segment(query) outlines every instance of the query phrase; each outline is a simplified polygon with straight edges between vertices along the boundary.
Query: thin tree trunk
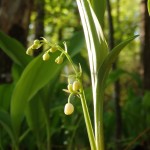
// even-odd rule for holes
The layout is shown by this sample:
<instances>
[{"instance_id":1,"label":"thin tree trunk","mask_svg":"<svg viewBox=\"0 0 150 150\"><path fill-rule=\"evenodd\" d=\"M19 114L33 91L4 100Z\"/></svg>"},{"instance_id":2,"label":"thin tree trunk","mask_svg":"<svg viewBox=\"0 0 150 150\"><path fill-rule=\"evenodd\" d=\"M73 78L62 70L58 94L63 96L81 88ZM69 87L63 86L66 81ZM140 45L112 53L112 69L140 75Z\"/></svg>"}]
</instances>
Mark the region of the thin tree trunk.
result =
<instances>
[{"instance_id":1,"label":"thin tree trunk","mask_svg":"<svg viewBox=\"0 0 150 150\"><path fill-rule=\"evenodd\" d=\"M28 29L31 11L33 4L33 0L1 0L0 3L0 30L13 37L19 41L25 46L26 46L27 41ZM0 69L0 83L7 83L12 81L10 73L11 70L12 62L8 56L6 56L6 54L1 51L0 52L0 57L2 67L1 65Z\"/></svg>"},{"instance_id":2,"label":"thin tree trunk","mask_svg":"<svg viewBox=\"0 0 150 150\"><path fill-rule=\"evenodd\" d=\"M23 0L25 1L19 0L3 0L1 1L0 12L0 29L9 35L15 38L21 42L25 47L26 45L28 32L28 28L29 24L30 16L33 4L33 0Z\"/></svg>"},{"instance_id":3,"label":"thin tree trunk","mask_svg":"<svg viewBox=\"0 0 150 150\"><path fill-rule=\"evenodd\" d=\"M36 9L37 15L35 25L35 39L37 39L41 37L44 37L44 23L45 11L44 6L45 8L45 0L37 0L36 3Z\"/></svg>"},{"instance_id":4,"label":"thin tree trunk","mask_svg":"<svg viewBox=\"0 0 150 150\"><path fill-rule=\"evenodd\" d=\"M141 31L141 43L142 59L144 71L143 86L146 91L150 90L150 16L148 15L147 4L147 0L142 0L141 3Z\"/></svg>"},{"instance_id":5,"label":"thin tree trunk","mask_svg":"<svg viewBox=\"0 0 150 150\"><path fill-rule=\"evenodd\" d=\"M35 22L35 39L40 39L38 38L44 37L44 25L45 11L45 0L36 0L36 10L37 14ZM41 48L37 50L34 54L37 55L43 50L43 47L41 47Z\"/></svg>"},{"instance_id":6,"label":"thin tree trunk","mask_svg":"<svg viewBox=\"0 0 150 150\"><path fill-rule=\"evenodd\" d=\"M119 140L121 139L122 131L122 124L121 109L120 104L119 106L120 100L120 84L119 80L117 80L114 85L114 97L115 103L116 119L116 131L115 129L116 133L115 135L116 137L116 150L120 150L121 148L121 144L120 146ZM110 0L107 0L107 5L108 15L109 31L109 44L111 50L112 48L113 50L115 41L114 36L114 31L113 20L111 12L111 7ZM117 64L116 62L113 66L113 70L116 70L117 68ZM117 8L118 16L117 20L119 21L119 8ZM118 0L118 4L119 2L119 0Z\"/></svg>"}]
</instances>

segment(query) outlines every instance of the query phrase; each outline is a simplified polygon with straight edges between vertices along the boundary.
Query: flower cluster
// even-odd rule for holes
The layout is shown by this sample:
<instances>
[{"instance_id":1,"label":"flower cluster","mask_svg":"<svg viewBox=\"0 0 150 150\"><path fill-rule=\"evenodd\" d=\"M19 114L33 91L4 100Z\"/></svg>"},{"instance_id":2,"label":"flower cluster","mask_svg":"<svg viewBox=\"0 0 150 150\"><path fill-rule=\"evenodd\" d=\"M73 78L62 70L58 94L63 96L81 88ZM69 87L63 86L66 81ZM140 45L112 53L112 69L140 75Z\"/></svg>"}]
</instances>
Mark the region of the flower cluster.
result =
<instances>
[{"instance_id":1,"label":"flower cluster","mask_svg":"<svg viewBox=\"0 0 150 150\"><path fill-rule=\"evenodd\" d=\"M64 55L63 49L58 45L49 43L48 42L45 38L42 38L42 40L34 40L33 44L27 49L26 54L32 56L33 56L35 50L39 49L41 46L46 45L49 47L44 53L42 57L43 61L48 61L50 58L50 53L53 53L57 51L58 50L62 52L55 60L55 61L57 64L61 64L63 63Z\"/></svg>"},{"instance_id":2,"label":"flower cluster","mask_svg":"<svg viewBox=\"0 0 150 150\"><path fill-rule=\"evenodd\" d=\"M26 54L32 56L33 56L35 50L40 48L42 46L47 43L47 40L44 38L41 39L43 40L34 40L33 44L27 49Z\"/></svg>"},{"instance_id":3,"label":"flower cluster","mask_svg":"<svg viewBox=\"0 0 150 150\"><path fill-rule=\"evenodd\" d=\"M79 69L80 71L78 72L72 60L67 51L67 46L65 42L63 43L64 45L64 49L58 45L54 44L50 44L45 38L42 38L42 40L35 40L31 46L27 49L26 54L33 56L35 50L40 48L41 46L46 45L48 46L48 48L44 53L42 56L43 61L48 61L50 58L50 53L53 53L57 51L60 51L61 53L55 60L56 63L58 64L62 64L64 59L64 55L68 59L72 66L75 73L72 75L68 76L68 84L67 89L64 89L65 92L69 93L68 101L65 106L64 109L64 113L67 115L71 115L74 111L74 107L71 103L70 100L71 102L72 97L76 96L75 95L79 97L80 91L81 93L82 85L80 79L82 72L81 66L79 64Z\"/></svg>"},{"instance_id":4,"label":"flower cluster","mask_svg":"<svg viewBox=\"0 0 150 150\"><path fill-rule=\"evenodd\" d=\"M72 81L74 82L72 83L69 82L67 87L67 91L65 88L64 91L69 93L70 94L68 98L68 103L65 105L64 112L66 115L71 115L72 114L74 110L74 106L70 103L70 101L74 95L77 95L77 97L80 92L81 86L81 85L80 81L76 79L77 80Z\"/></svg>"}]
</instances>

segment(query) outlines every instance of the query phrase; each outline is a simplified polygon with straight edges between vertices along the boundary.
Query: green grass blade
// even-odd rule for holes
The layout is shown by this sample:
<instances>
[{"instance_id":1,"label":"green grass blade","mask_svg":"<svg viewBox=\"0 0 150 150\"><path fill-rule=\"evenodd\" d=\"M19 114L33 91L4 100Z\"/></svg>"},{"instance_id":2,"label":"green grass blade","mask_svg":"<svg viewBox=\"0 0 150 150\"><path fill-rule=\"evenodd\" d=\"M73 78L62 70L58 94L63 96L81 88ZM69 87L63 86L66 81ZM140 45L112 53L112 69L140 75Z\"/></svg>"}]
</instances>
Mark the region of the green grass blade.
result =
<instances>
[{"instance_id":1,"label":"green grass blade","mask_svg":"<svg viewBox=\"0 0 150 150\"><path fill-rule=\"evenodd\" d=\"M13 123L13 125L16 131L19 132L20 125L22 120L24 116L24 112L27 105L27 102L43 87L56 76L60 71L62 69L63 65L57 65L54 60L58 54L57 51L55 54L51 55L51 59L45 63L42 59L41 55L36 58L28 64L28 65L23 72L15 88L12 96L11 105L11 115ZM75 56L81 49L83 47L84 41L83 35L80 33L79 33L73 37L69 42L68 40L68 53L69 53L73 56Z\"/></svg>"},{"instance_id":2,"label":"green grass blade","mask_svg":"<svg viewBox=\"0 0 150 150\"><path fill-rule=\"evenodd\" d=\"M24 67L30 62L31 58L26 55L25 52L25 48L16 40L12 38L0 31L0 47L14 62L19 65L23 67Z\"/></svg>"}]
</instances>

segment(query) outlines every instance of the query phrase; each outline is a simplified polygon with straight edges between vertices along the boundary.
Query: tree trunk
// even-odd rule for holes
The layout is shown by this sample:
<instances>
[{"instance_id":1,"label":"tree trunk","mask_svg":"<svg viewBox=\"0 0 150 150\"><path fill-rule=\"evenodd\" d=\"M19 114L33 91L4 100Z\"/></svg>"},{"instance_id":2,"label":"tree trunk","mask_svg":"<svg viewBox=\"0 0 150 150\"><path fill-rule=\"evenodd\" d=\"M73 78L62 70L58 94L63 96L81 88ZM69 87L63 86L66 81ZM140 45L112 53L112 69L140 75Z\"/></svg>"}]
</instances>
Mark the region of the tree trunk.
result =
<instances>
[{"instance_id":1,"label":"tree trunk","mask_svg":"<svg viewBox=\"0 0 150 150\"><path fill-rule=\"evenodd\" d=\"M120 142L119 142L121 138L122 132L122 118L121 114L120 99L120 84L119 80L117 80L114 85L114 95L115 105L116 121L116 128L115 132L116 131L115 135L116 139L116 150L120 150L121 148ZM108 16L109 32L109 46L111 50L114 48L115 39L114 38L114 31L113 20L111 12L111 7L110 0L107 0L107 4ZM117 20L119 23L119 0L117 2L118 5L117 9L118 15ZM113 70L116 70L117 68L117 63L114 63L113 68Z\"/></svg>"},{"instance_id":2,"label":"tree trunk","mask_svg":"<svg viewBox=\"0 0 150 150\"><path fill-rule=\"evenodd\" d=\"M45 11L45 7L44 9L45 5L45 0L37 0L36 3L36 10L37 14L35 22L35 39L39 39L40 37L44 37L44 25ZM42 51L43 47L40 48L36 51L35 51L34 55L36 56L37 55Z\"/></svg>"},{"instance_id":3,"label":"tree trunk","mask_svg":"<svg viewBox=\"0 0 150 150\"><path fill-rule=\"evenodd\" d=\"M143 64L144 72L143 84L144 90L149 90L150 92L150 16L148 15L147 4L147 0L142 0L141 3L141 46L142 56L142 60Z\"/></svg>"},{"instance_id":4,"label":"tree trunk","mask_svg":"<svg viewBox=\"0 0 150 150\"><path fill-rule=\"evenodd\" d=\"M9 35L15 38L21 42L25 47L26 45L28 32L28 28L30 19L30 16L33 4L33 0L23 0L25 1L19 0L3 0L1 1L0 10L0 21L1 19L0 25L0 29Z\"/></svg>"},{"instance_id":5,"label":"tree trunk","mask_svg":"<svg viewBox=\"0 0 150 150\"><path fill-rule=\"evenodd\" d=\"M28 29L31 11L33 4L33 0L1 0L0 3L0 30L13 37L19 41L25 46L26 46L27 42ZM0 83L6 83L11 81L11 79L10 72L12 63L8 56L6 56L1 50L0 52L0 57L2 67L1 65L0 69Z\"/></svg>"},{"instance_id":6,"label":"tree trunk","mask_svg":"<svg viewBox=\"0 0 150 150\"><path fill-rule=\"evenodd\" d=\"M36 11L37 13L35 25L35 39L37 39L41 37L44 37L44 24L45 10L44 8L45 4L45 0L37 0L36 5Z\"/></svg>"}]
</instances>

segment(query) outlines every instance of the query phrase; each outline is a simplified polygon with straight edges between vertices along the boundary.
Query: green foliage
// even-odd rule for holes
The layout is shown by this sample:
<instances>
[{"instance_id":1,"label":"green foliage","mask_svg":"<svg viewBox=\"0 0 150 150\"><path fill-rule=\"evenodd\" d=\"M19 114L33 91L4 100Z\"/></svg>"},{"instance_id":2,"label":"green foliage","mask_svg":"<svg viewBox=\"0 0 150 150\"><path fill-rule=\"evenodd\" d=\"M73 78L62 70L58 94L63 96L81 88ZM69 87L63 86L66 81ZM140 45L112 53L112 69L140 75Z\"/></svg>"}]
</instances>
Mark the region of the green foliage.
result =
<instances>
[{"instance_id":1,"label":"green foliage","mask_svg":"<svg viewBox=\"0 0 150 150\"><path fill-rule=\"evenodd\" d=\"M5 110L1 109L0 110L0 123L4 128L7 132L11 138L13 142L13 144L16 144L16 140L15 142L16 139L16 136L14 131L13 128L10 116Z\"/></svg>"},{"instance_id":2,"label":"green foliage","mask_svg":"<svg viewBox=\"0 0 150 150\"><path fill-rule=\"evenodd\" d=\"M99 70L99 77L100 81L99 82L100 84L104 89L105 85L105 81L107 78L107 77L112 65L112 63L114 63L118 56L121 50L129 43L137 37L138 36L134 36L121 43L117 46L114 48L113 48L104 61Z\"/></svg>"},{"instance_id":3,"label":"green foliage","mask_svg":"<svg viewBox=\"0 0 150 150\"><path fill-rule=\"evenodd\" d=\"M103 106L104 96L103 98L105 84L108 74L111 68L112 63L114 63L120 52L123 48L137 36L132 37L118 45L108 54L108 50L106 41L105 40L101 26L93 10L89 1L83 1L77 0L77 3L79 10L86 40L87 47L88 51L88 56L89 58L92 82L93 97L94 109L95 130L95 136L96 148L97 150L99 149L103 150L104 149L103 130ZM104 16L104 12L100 12L102 13L100 14ZM95 1L95 5L98 2L96 1ZM91 145L92 149L93 145ZM98 123L102 122L101 123L101 124ZM93 2L92 5L94 1L91 1Z\"/></svg>"},{"instance_id":4,"label":"green foliage","mask_svg":"<svg viewBox=\"0 0 150 150\"><path fill-rule=\"evenodd\" d=\"M12 93L11 108L11 118L10 118L8 114L6 118L3 112L1 112L1 121L5 126L6 127L11 125L16 134L19 136L19 131L21 123L23 120L23 116L25 115L29 126L31 130L33 130L36 136L36 137L40 137L41 128L43 128L44 124L45 124L49 125L47 116L50 116L46 113L50 112L44 107L48 105L42 100L41 99L41 94L37 94L41 88L42 89L47 84L52 87L53 81L53 80L57 79L58 75L58 74L61 70L63 66L57 65L54 62L55 57L56 59L57 54L56 52L51 59L51 60L47 62L43 62L41 55L29 62L25 62L28 63L28 64L22 72L19 67L18 68L16 64L13 68L14 80L17 84L11 88L13 88L13 93L11 92L8 94L8 89L12 87L10 85L6 86L1 86L1 91L4 87L5 89L3 90L7 90L8 97L8 102L4 101L8 106L10 102L11 93ZM4 39L5 37L5 43L1 44L4 51L6 51L8 54L11 53L10 57L16 62L19 62L15 60L19 60L20 56L21 55L17 53L23 53L24 48L20 49L20 44L16 41L12 39L4 34L1 34L0 39ZM80 52L80 50L83 46L83 35L80 31L80 33L78 33L71 39L67 42L68 44L69 52L71 55L73 57ZM7 41L13 43L14 48L13 46L14 51L9 52L10 50L11 49L5 48L7 44ZM25 59L21 59L19 64L23 64L24 60L27 60ZM1 98L4 98L4 91L3 94L1 92ZM23 134L20 138L25 138L26 134L26 131L25 133L25 137ZM13 123L13 124L9 123L7 118L9 118L9 121ZM15 51L15 49L21 50L19 51ZM4 107L6 106L2 105L0 106ZM7 128L10 134L9 128ZM14 138L15 140L15 137L11 137ZM19 76L19 81L18 79ZM36 115L39 114L38 116Z\"/></svg>"},{"instance_id":5,"label":"green foliage","mask_svg":"<svg viewBox=\"0 0 150 150\"><path fill-rule=\"evenodd\" d=\"M10 144L13 148L19 144L21 149L37 149L41 150L60 147L63 149L84 149L89 148L89 144L85 127L80 101L79 99L75 99L73 103L75 107L75 111L72 117L66 117L63 113L63 107L67 101L67 97L61 90L67 87L64 77L59 76L60 72L70 72L70 66L64 69L62 69L66 63L66 59L64 64L60 66L55 64L54 61L58 53L54 54L47 62L43 62L41 58L42 54L34 59L29 57L25 53L25 48L17 41L0 32L0 47L13 61L12 73L13 79L13 83L9 84L0 85L0 148L7 149ZM150 122L150 96L149 92L145 92L143 97L142 85L142 81L139 75L132 70L127 68L136 65L128 63L126 68L122 69L122 64L130 59L134 62L133 56L138 53L139 45L133 42L123 53L118 64L121 68L113 72L108 76L112 64L116 59L121 50L137 36L126 38L130 35L138 32L137 25L139 13L134 5L139 2L135 0L133 2L124 0L120 2L120 14L116 14L116 1L112 1L114 21L120 17L120 23L114 22L116 43L126 40L117 46L108 54L107 44L101 28L104 24L105 0L92 0L86 1L77 0L80 12L86 40L90 61L91 72L96 73L94 77L92 76L93 81L98 81L97 83L102 90L98 94L102 94L110 84L112 86L117 79L121 79L121 104L123 120L122 139L120 139L121 144L125 146L134 139L149 126ZM62 39L68 39L71 35L75 36L67 42L68 48L68 52L76 63L80 62L85 75L83 78L85 82L84 86L86 87L85 93L91 117L94 121L93 105L91 100L93 93L90 86L90 72L87 63L87 56L85 52L79 53L83 45L84 41L83 34L79 33L75 35L73 31L81 28L79 22L79 17L76 12L77 6L70 0L66 1L52 0L46 0L46 18L44 22L46 26L46 36L50 36L52 42L56 42ZM106 149L115 149L115 143L114 139L116 122L114 113L115 111L113 98L109 91L106 91L104 114L104 123L105 131ZM101 113L103 102L101 103L103 97L99 97L94 105L97 110L97 114ZM149 139L149 135L147 133L135 143L139 144L145 142ZM93 84L95 89L99 91L99 87L96 89L97 84ZM12 141L12 144L9 141L8 134ZM133 54L128 55L127 51ZM32 21L36 17L33 15ZM127 11L129 9L132 11Z\"/></svg>"},{"instance_id":6,"label":"green foliage","mask_svg":"<svg viewBox=\"0 0 150 150\"><path fill-rule=\"evenodd\" d=\"M149 110L150 106L150 92L146 92L143 99L143 106L148 109L146 110Z\"/></svg>"},{"instance_id":7,"label":"green foliage","mask_svg":"<svg viewBox=\"0 0 150 150\"><path fill-rule=\"evenodd\" d=\"M29 63L29 64L23 72L15 88L12 96L11 107L11 114L13 121L14 126L16 130L18 130L24 114L24 111L28 101L35 95L38 90L42 88L42 87L56 76L59 72L61 68L56 66L55 64L50 61L46 63L41 59L41 55L35 59ZM54 58L52 58L50 59L54 60ZM53 69L53 73L52 71Z\"/></svg>"},{"instance_id":8,"label":"green foliage","mask_svg":"<svg viewBox=\"0 0 150 150\"><path fill-rule=\"evenodd\" d=\"M12 85L14 84L7 85L9 84L2 84L4 85L0 85L0 92L1 90L0 95L0 108L3 108L5 110L9 110L10 104L11 94L14 86Z\"/></svg>"},{"instance_id":9,"label":"green foliage","mask_svg":"<svg viewBox=\"0 0 150 150\"><path fill-rule=\"evenodd\" d=\"M139 74L138 74L134 72L130 72L126 70L121 69L117 68L119 69L116 69L110 72L110 73L106 82L106 87L113 84L114 83L119 79L121 78L121 76L125 75L129 76L132 80L136 82L139 88L143 87L142 86L142 82Z\"/></svg>"},{"instance_id":10,"label":"green foliage","mask_svg":"<svg viewBox=\"0 0 150 150\"><path fill-rule=\"evenodd\" d=\"M106 6L106 1L104 0L91 0L91 1L93 8L94 11L102 27L104 27L104 17Z\"/></svg>"},{"instance_id":11,"label":"green foliage","mask_svg":"<svg viewBox=\"0 0 150 150\"><path fill-rule=\"evenodd\" d=\"M24 53L25 49L19 42L3 33L4 32L0 32L0 47L14 62L19 65L23 67L24 67L28 64L31 59L32 58L30 58Z\"/></svg>"},{"instance_id":12,"label":"green foliage","mask_svg":"<svg viewBox=\"0 0 150 150\"><path fill-rule=\"evenodd\" d=\"M90 63L91 72L96 72L96 69L100 67L108 52L107 44L104 37L103 32L95 14L92 8L91 4L86 1L82 1L78 0L77 2L79 9L80 14L82 23L85 36L86 40L87 47L89 55L89 59ZM93 63L97 64L96 65L95 67Z\"/></svg>"},{"instance_id":13,"label":"green foliage","mask_svg":"<svg viewBox=\"0 0 150 150\"><path fill-rule=\"evenodd\" d=\"M50 38L51 36L51 42L56 43L54 42L58 42L63 39L64 40L69 39L73 34L75 30L76 32L80 28L78 20L79 20L79 16L75 14L77 14L77 7L75 3L76 2L72 0L64 1L66 2L62 1L61 2L58 0L46 0L45 11L45 21L44 19L45 27L45 34L46 38Z\"/></svg>"}]
</instances>

